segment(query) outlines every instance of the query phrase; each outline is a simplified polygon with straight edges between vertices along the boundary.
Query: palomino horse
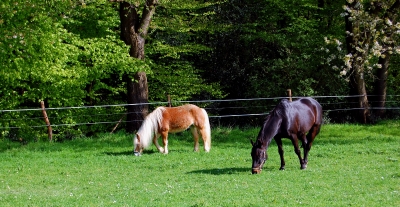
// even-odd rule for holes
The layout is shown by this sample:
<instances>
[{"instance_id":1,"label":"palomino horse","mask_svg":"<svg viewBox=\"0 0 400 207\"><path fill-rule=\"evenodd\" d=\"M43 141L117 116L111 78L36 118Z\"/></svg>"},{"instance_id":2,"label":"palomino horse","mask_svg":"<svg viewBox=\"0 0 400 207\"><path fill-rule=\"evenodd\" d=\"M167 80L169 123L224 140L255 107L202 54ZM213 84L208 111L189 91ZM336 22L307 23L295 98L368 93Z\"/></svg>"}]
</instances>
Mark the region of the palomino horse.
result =
<instances>
[{"instance_id":1,"label":"palomino horse","mask_svg":"<svg viewBox=\"0 0 400 207\"><path fill-rule=\"evenodd\" d=\"M322 107L317 101L311 98L302 98L292 102L289 102L284 98L270 113L267 117L258 135L256 142L251 141L253 147L251 153L253 163L252 164L252 173L255 174L255 173L259 174L267 158L267 149L273 137L278 145L278 151L280 156L281 162L280 170L284 170L285 166L285 163L283 155L282 138L289 138L294 146L294 150L300 160L301 169L305 169L307 167L308 159L308 155L315 137L319 133L322 122ZM304 159L302 159L298 143L299 138L304 149Z\"/></svg>"},{"instance_id":2,"label":"palomino horse","mask_svg":"<svg viewBox=\"0 0 400 207\"><path fill-rule=\"evenodd\" d=\"M204 150L209 153L211 146L211 131L207 112L203 109L191 104L187 104L179 107L158 107L151 113L147 116L133 139L134 153L137 156L141 155L143 149L149 147L151 139L161 153L168 154L168 133L172 133L184 131L190 127L194 140L194 151L198 151L199 147L198 138L200 133L204 143ZM161 147L158 143L158 138L161 134L164 147Z\"/></svg>"}]
</instances>

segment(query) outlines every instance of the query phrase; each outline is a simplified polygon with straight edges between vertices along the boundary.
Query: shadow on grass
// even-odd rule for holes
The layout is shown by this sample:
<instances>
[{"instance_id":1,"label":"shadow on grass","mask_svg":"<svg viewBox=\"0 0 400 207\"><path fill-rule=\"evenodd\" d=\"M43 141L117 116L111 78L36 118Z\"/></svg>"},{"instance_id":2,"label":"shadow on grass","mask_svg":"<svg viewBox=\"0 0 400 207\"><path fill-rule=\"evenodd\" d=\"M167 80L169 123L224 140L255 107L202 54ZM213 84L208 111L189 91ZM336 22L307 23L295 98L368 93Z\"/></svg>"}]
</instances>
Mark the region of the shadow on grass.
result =
<instances>
[{"instance_id":1,"label":"shadow on grass","mask_svg":"<svg viewBox=\"0 0 400 207\"><path fill-rule=\"evenodd\" d=\"M186 173L190 174L194 174L192 173L198 174L202 174L221 175L228 175L233 174L246 173L251 174L251 168L249 167L231 167L227 168L216 168L210 169L196 170L188 172ZM277 170L271 167L264 167L263 170L263 172L268 171L270 171Z\"/></svg>"},{"instance_id":2,"label":"shadow on grass","mask_svg":"<svg viewBox=\"0 0 400 207\"><path fill-rule=\"evenodd\" d=\"M132 150L128 150L130 151L114 152L103 152L103 154L113 156L134 156L134 154ZM147 150L142 153L144 154L150 154L159 153L158 151L152 150Z\"/></svg>"},{"instance_id":3,"label":"shadow on grass","mask_svg":"<svg viewBox=\"0 0 400 207\"><path fill-rule=\"evenodd\" d=\"M188 174L206 174L219 175L232 174L236 174L246 172L250 174L251 174L251 168L212 168L214 169L209 169L197 170L188 172Z\"/></svg>"},{"instance_id":4,"label":"shadow on grass","mask_svg":"<svg viewBox=\"0 0 400 207\"><path fill-rule=\"evenodd\" d=\"M239 167L221 168L216 168L208 169L196 170L188 172L186 173L189 174L204 174L221 175L232 174L247 173L251 175L251 166L247 167ZM264 166L262 172L276 171L278 169L271 166Z\"/></svg>"},{"instance_id":5,"label":"shadow on grass","mask_svg":"<svg viewBox=\"0 0 400 207\"><path fill-rule=\"evenodd\" d=\"M131 151L125 151L123 152L105 152L102 154L113 156L132 156L130 155L134 156L133 152Z\"/></svg>"}]
</instances>

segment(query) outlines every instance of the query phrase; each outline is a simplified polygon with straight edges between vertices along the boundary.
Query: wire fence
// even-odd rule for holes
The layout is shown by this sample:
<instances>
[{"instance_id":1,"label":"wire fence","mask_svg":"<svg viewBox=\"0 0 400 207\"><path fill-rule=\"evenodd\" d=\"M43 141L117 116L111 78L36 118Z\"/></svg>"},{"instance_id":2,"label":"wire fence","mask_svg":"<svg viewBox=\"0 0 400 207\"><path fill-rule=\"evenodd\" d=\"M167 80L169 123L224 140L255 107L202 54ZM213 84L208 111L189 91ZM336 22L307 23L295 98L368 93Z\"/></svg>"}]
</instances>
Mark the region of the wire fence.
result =
<instances>
[{"instance_id":1,"label":"wire fence","mask_svg":"<svg viewBox=\"0 0 400 207\"><path fill-rule=\"evenodd\" d=\"M44 109L48 112L51 127L62 127L100 125L114 125L120 123L124 123L129 122L123 119L126 114L126 107L132 105L148 105L150 109L159 106L167 106L170 102L153 102L142 104L120 104L89 106L81 106L48 108ZM239 119L243 119L247 123L253 123L267 115L281 99L285 98L287 99L291 98L295 99L301 97L271 97L269 98L229 99L221 100L174 101L172 105L180 105L188 103L199 105L204 105L206 110L209 114L210 122L217 123L221 123L221 119L231 119L231 123L237 123ZM43 122L43 116L39 114L43 109L41 108L28 108L26 109L10 109L0 110L0 130L13 129L18 129L22 127L17 125L25 122L24 127L33 128L41 128L48 127L49 125ZM345 116L350 111L361 110L365 108L352 107L357 103L350 99L359 97L360 96L313 96L313 98L319 101L323 108L324 112L328 119L334 119L334 116ZM385 110L390 114L399 114L400 110L400 95L387 95L386 106L382 108L370 107L369 110ZM371 100L373 96L367 96ZM132 120L136 122L142 120Z\"/></svg>"}]
</instances>

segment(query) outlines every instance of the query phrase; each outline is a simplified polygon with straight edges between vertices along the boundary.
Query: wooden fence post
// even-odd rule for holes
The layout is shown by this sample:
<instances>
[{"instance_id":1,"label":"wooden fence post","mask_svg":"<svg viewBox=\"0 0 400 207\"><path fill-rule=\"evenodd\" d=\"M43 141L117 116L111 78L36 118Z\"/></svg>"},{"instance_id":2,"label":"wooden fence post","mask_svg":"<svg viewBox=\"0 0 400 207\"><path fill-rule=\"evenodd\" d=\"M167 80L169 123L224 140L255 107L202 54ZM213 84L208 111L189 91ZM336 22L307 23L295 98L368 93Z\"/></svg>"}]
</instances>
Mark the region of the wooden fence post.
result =
<instances>
[{"instance_id":1,"label":"wooden fence post","mask_svg":"<svg viewBox=\"0 0 400 207\"><path fill-rule=\"evenodd\" d=\"M291 89L287 89L289 100L291 102L292 102L292 98Z\"/></svg>"},{"instance_id":2,"label":"wooden fence post","mask_svg":"<svg viewBox=\"0 0 400 207\"><path fill-rule=\"evenodd\" d=\"M124 114L117 123L110 133L111 135L113 133L121 122L122 120L126 115L127 114Z\"/></svg>"},{"instance_id":3,"label":"wooden fence post","mask_svg":"<svg viewBox=\"0 0 400 207\"><path fill-rule=\"evenodd\" d=\"M169 94L167 94L168 107L172 107L171 99Z\"/></svg>"},{"instance_id":4,"label":"wooden fence post","mask_svg":"<svg viewBox=\"0 0 400 207\"><path fill-rule=\"evenodd\" d=\"M41 101L41 105L42 111L44 118L44 120L48 128L48 131L49 141L52 141L52 128L46 112L45 107L44 101Z\"/></svg>"}]
</instances>

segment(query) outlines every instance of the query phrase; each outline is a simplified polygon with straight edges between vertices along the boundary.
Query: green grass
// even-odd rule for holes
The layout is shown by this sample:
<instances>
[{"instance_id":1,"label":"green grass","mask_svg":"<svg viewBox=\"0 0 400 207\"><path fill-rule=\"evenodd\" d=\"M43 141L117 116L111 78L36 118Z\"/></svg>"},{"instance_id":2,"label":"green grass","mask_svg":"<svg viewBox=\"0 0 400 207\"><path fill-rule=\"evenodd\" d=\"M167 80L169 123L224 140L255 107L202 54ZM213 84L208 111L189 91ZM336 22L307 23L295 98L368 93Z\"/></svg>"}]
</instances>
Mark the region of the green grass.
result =
<instances>
[{"instance_id":1,"label":"green grass","mask_svg":"<svg viewBox=\"0 0 400 207\"><path fill-rule=\"evenodd\" d=\"M302 171L289 139L284 140L286 171L279 171L280 163L276 145L273 141L268 151L269 157L261 174L251 176L250 138L255 139L259 129L213 128L212 134L213 138L211 153L193 152L193 143L190 133L186 132L170 136L169 143L170 154L164 155L156 152L154 145L140 157L132 156L132 137L121 133L112 135L106 134L92 138L78 139L62 143L54 143L40 142L23 145L5 140L0 140L0 206L301 206L400 206L400 121L386 121L373 126L353 125L324 125L316 139L310 152L308 168Z\"/></svg>"}]
</instances>

